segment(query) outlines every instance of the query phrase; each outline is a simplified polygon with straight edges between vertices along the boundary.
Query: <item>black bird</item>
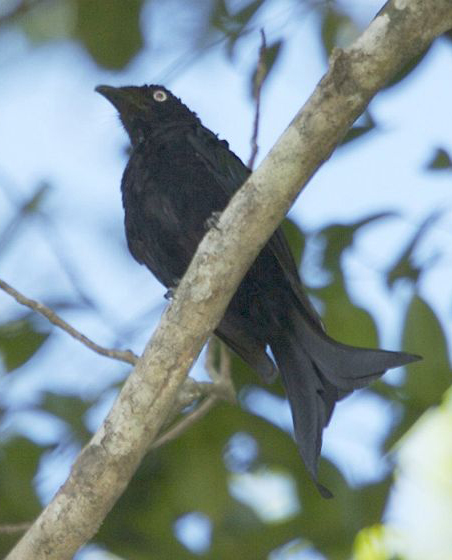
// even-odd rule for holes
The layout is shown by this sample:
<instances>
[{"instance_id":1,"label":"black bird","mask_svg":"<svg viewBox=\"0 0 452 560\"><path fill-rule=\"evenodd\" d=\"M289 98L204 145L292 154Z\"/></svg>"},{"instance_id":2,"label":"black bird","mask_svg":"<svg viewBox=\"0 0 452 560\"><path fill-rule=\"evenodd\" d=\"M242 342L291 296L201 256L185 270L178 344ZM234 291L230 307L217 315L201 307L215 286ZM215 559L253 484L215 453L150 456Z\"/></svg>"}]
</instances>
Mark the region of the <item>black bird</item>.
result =
<instances>
[{"instance_id":1,"label":"black bird","mask_svg":"<svg viewBox=\"0 0 452 560\"><path fill-rule=\"evenodd\" d=\"M168 288L175 287L184 274L206 230L206 224L213 213L222 211L232 196L248 178L251 170L229 149L228 144L202 125L198 117L167 89L157 84L140 87L120 87L100 86L95 89L115 106L131 142L131 154L123 176L121 188L125 213L125 227L129 249L136 260L147 267ZM330 496L329 491L317 482L317 465L321 447L323 429L329 422L336 402L356 389L364 387L382 375L386 369L401 366L420 358L406 353L356 348L334 341L325 332L320 319L304 291L291 252L281 229L277 229L260 253L241 283L215 333L268 383L279 371L291 407L296 439L302 459L324 497ZM265 350L271 348L276 365Z\"/></svg>"}]
</instances>

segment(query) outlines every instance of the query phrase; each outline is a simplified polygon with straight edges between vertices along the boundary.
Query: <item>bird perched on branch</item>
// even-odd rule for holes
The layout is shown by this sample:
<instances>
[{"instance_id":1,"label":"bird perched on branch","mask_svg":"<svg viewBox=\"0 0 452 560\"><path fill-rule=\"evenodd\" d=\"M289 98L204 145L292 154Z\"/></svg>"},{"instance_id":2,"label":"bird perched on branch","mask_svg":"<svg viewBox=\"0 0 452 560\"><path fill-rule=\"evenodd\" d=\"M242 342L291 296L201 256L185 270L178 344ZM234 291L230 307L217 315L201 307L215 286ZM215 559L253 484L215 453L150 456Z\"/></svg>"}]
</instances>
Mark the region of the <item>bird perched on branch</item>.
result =
<instances>
[{"instance_id":1,"label":"bird perched on branch","mask_svg":"<svg viewBox=\"0 0 452 560\"><path fill-rule=\"evenodd\" d=\"M202 125L198 117L167 89L159 85L123 87L98 86L97 91L109 100L117 110L131 142L131 155L122 179L122 192L128 246L135 259L146 266L168 289L175 287L184 274L206 230L206 224L213 213L222 211L250 174L250 170L216 135ZM260 253L242 281L214 333L268 382L279 372L291 407L296 440L302 459L324 497L332 495L317 480L317 466L321 448L322 432L330 419L336 402L356 389L364 387L382 375L386 369L404 365L419 358L406 353L356 348L334 341L325 332L320 319L304 291L291 252L281 229L277 229ZM265 350L271 348L274 361Z\"/></svg>"}]
</instances>

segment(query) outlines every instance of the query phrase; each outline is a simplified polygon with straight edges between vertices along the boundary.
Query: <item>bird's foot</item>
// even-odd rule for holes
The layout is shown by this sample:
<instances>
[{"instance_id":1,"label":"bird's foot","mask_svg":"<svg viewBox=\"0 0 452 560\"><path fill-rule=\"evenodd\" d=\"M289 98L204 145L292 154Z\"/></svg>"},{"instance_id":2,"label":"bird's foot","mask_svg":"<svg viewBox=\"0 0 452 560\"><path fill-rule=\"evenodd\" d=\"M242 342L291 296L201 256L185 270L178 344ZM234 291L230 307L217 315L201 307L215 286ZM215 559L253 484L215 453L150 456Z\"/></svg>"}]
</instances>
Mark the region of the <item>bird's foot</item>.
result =
<instances>
[{"instance_id":1,"label":"bird's foot","mask_svg":"<svg viewBox=\"0 0 452 560\"><path fill-rule=\"evenodd\" d=\"M222 212L220 211L214 211L205 222L205 226L207 230L214 228L218 230L219 230L218 223Z\"/></svg>"},{"instance_id":2,"label":"bird's foot","mask_svg":"<svg viewBox=\"0 0 452 560\"><path fill-rule=\"evenodd\" d=\"M164 295L164 298L169 301L173 300L174 299L174 295L175 291L174 288L169 288Z\"/></svg>"},{"instance_id":3,"label":"bird's foot","mask_svg":"<svg viewBox=\"0 0 452 560\"><path fill-rule=\"evenodd\" d=\"M164 295L164 298L169 301L173 301L178 284L177 282L174 286L169 287Z\"/></svg>"}]
</instances>

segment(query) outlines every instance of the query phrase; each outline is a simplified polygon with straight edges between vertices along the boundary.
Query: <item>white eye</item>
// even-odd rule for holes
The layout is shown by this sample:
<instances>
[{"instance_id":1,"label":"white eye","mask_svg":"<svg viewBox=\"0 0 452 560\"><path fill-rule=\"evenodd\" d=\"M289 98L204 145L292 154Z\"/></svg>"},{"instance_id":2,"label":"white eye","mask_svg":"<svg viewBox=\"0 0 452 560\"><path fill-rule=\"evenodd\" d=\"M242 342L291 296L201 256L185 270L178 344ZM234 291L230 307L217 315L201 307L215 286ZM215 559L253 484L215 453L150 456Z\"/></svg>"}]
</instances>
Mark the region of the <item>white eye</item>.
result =
<instances>
[{"instance_id":1,"label":"white eye","mask_svg":"<svg viewBox=\"0 0 452 560\"><path fill-rule=\"evenodd\" d=\"M158 102L162 102L166 101L168 96L167 95L163 90L156 90L153 94L153 96L154 100Z\"/></svg>"}]
</instances>

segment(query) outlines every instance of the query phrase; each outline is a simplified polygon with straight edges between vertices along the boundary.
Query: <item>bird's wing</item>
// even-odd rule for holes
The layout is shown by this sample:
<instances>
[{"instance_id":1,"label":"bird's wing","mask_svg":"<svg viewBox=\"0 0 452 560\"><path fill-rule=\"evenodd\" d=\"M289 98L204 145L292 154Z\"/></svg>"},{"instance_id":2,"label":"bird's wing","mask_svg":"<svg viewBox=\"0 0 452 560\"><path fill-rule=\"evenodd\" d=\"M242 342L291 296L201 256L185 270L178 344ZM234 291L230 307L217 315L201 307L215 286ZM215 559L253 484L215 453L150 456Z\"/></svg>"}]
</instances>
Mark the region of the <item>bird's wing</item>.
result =
<instances>
[{"instance_id":1,"label":"bird's wing","mask_svg":"<svg viewBox=\"0 0 452 560\"><path fill-rule=\"evenodd\" d=\"M220 140L214 133L199 124L195 129L190 130L187 134L187 139L197 154L215 178L217 183L230 198L243 184L251 173L250 169L230 150L227 142ZM279 227L270 238L267 246L275 256L289 281L298 302L314 323L323 329L320 317L302 288L297 268L288 244L282 231Z\"/></svg>"},{"instance_id":2,"label":"bird's wing","mask_svg":"<svg viewBox=\"0 0 452 560\"><path fill-rule=\"evenodd\" d=\"M246 180L251 173L247 166L230 150L227 142L223 140L219 140L215 134L201 125L198 125L187 132L187 139L189 143L195 151L198 158L200 158L216 179L219 185L229 198L235 193Z\"/></svg>"}]
</instances>

